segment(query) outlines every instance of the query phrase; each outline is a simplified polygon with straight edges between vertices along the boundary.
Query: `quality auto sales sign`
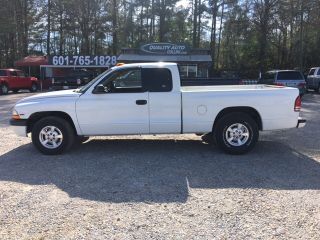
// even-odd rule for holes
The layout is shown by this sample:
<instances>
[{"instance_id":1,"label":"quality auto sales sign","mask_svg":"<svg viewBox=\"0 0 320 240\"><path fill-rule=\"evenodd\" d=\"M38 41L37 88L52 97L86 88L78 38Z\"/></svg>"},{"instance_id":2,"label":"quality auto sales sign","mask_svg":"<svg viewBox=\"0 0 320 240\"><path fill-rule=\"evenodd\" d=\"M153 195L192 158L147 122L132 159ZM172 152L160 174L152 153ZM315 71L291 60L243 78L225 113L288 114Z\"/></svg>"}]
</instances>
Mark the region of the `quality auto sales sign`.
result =
<instances>
[{"instance_id":1,"label":"quality auto sales sign","mask_svg":"<svg viewBox=\"0 0 320 240\"><path fill-rule=\"evenodd\" d=\"M163 43L152 43L141 46L140 49L141 53L146 54L166 55L187 55L189 51L189 49L187 45L185 44L181 44Z\"/></svg>"}]
</instances>

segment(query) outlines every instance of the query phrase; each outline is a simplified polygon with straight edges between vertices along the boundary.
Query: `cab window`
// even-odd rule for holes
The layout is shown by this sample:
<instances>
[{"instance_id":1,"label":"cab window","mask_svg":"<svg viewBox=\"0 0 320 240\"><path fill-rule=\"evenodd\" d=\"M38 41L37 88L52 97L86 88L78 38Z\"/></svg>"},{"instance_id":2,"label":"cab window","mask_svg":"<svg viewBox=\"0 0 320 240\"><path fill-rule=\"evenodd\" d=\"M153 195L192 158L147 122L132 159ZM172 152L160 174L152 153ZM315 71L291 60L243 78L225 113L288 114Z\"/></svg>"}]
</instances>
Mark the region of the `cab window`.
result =
<instances>
[{"instance_id":1,"label":"cab window","mask_svg":"<svg viewBox=\"0 0 320 240\"><path fill-rule=\"evenodd\" d=\"M11 70L10 75L15 77L18 76L16 71L12 71Z\"/></svg>"},{"instance_id":2,"label":"cab window","mask_svg":"<svg viewBox=\"0 0 320 240\"><path fill-rule=\"evenodd\" d=\"M168 92L172 91L173 84L172 81L172 76L170 70L166 68L147 68L143 69L142 74L144 81L149 92Z\"/></svg>"}]
</instances>

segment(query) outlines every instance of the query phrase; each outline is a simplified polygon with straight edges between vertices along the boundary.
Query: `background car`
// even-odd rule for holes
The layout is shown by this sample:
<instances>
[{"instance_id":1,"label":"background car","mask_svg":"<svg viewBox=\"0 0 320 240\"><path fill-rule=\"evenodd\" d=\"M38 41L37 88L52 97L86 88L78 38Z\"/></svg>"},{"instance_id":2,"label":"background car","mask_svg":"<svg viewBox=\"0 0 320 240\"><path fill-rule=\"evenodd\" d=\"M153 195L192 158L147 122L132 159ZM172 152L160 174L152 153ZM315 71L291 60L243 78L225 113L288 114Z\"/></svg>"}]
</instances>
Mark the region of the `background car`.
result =
<instances>
[{"instance_id":1,"label":"background car","mask_svg":"<svg viewBox=\"0 0 320 240\"><path fill-rule=\"evenodd\" d=\"M320 92L320 67L315 67L317 68L312 68L309 73L307 77L307 90L311 89L317 91L315 92Z\"/></svg>"},{"instance_id":2,"label":"background car","mask_svg":"<svg viewBox=\"0 0 320 240\"><path fill-rule=\"evenodd\" d=\"M25 89L29 90L33 92L37 91L38 87L38 79L34 77L27 77L25 73L23 71L14 69L0 69L0 90L1 94L8 94L8 93L11 89L13 92L17 92L21 89Z\"/></svg>"},{"instance_id":3,"label":"background car","mask_svg":"<svg viewBox=\"0 0 320 240\"><path fill-rule=\"evenodd\" d=\"M266 84L271 85L284 86L298 88L300 93L300 95L304 95L306 91L306 83L305 79L303 75L300 71L292 70L273 70L275 71L270 71L263 74L262 75L258 82L258 84Z\"/></svg>"}]
</instances>

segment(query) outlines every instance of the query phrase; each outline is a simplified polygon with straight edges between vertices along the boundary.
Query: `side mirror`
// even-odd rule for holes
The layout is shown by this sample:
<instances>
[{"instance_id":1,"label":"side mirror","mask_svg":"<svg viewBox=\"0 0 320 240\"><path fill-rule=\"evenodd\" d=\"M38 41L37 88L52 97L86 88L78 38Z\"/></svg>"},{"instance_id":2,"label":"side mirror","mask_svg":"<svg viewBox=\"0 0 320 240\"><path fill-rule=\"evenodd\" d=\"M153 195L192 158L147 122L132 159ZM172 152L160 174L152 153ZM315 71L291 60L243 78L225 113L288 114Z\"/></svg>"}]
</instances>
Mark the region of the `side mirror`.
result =
<instances>
[{"instance_id":1,"label":"side mirror","mask_svg":"<svg viewBox=\"0 0 320 240\"><path fill-rule=\"evenodd\" d=\"M94 94L105 94L106 92L106 91L105 87L101 84L100 84L96 86L93 91Z\"/></svg>"}]
</instances>

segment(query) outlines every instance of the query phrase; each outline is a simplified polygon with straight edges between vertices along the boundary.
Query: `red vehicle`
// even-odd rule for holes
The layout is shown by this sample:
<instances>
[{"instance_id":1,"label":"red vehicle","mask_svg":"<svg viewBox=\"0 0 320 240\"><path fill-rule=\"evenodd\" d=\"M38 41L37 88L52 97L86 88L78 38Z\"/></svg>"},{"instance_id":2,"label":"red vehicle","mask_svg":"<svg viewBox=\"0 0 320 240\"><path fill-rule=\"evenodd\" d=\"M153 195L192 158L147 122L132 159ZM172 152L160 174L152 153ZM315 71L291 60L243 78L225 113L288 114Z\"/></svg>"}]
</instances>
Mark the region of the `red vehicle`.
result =
<instances>
[{"instance_id":1,"label":"red vehicle","mask_svg":"<svg viewBox=\"0 0 320 240\"><path fill-rule=\"evenodd\" d=\"M27 77L25 73L24 72L20 70L10 69L0 69L0 93L5 94L7 94L10 90L14 92L17 92L21 89L26 89L31 91L32 92L36 92L38 88L38 79L34 77Z\"/></svg>"}]
</instances>

